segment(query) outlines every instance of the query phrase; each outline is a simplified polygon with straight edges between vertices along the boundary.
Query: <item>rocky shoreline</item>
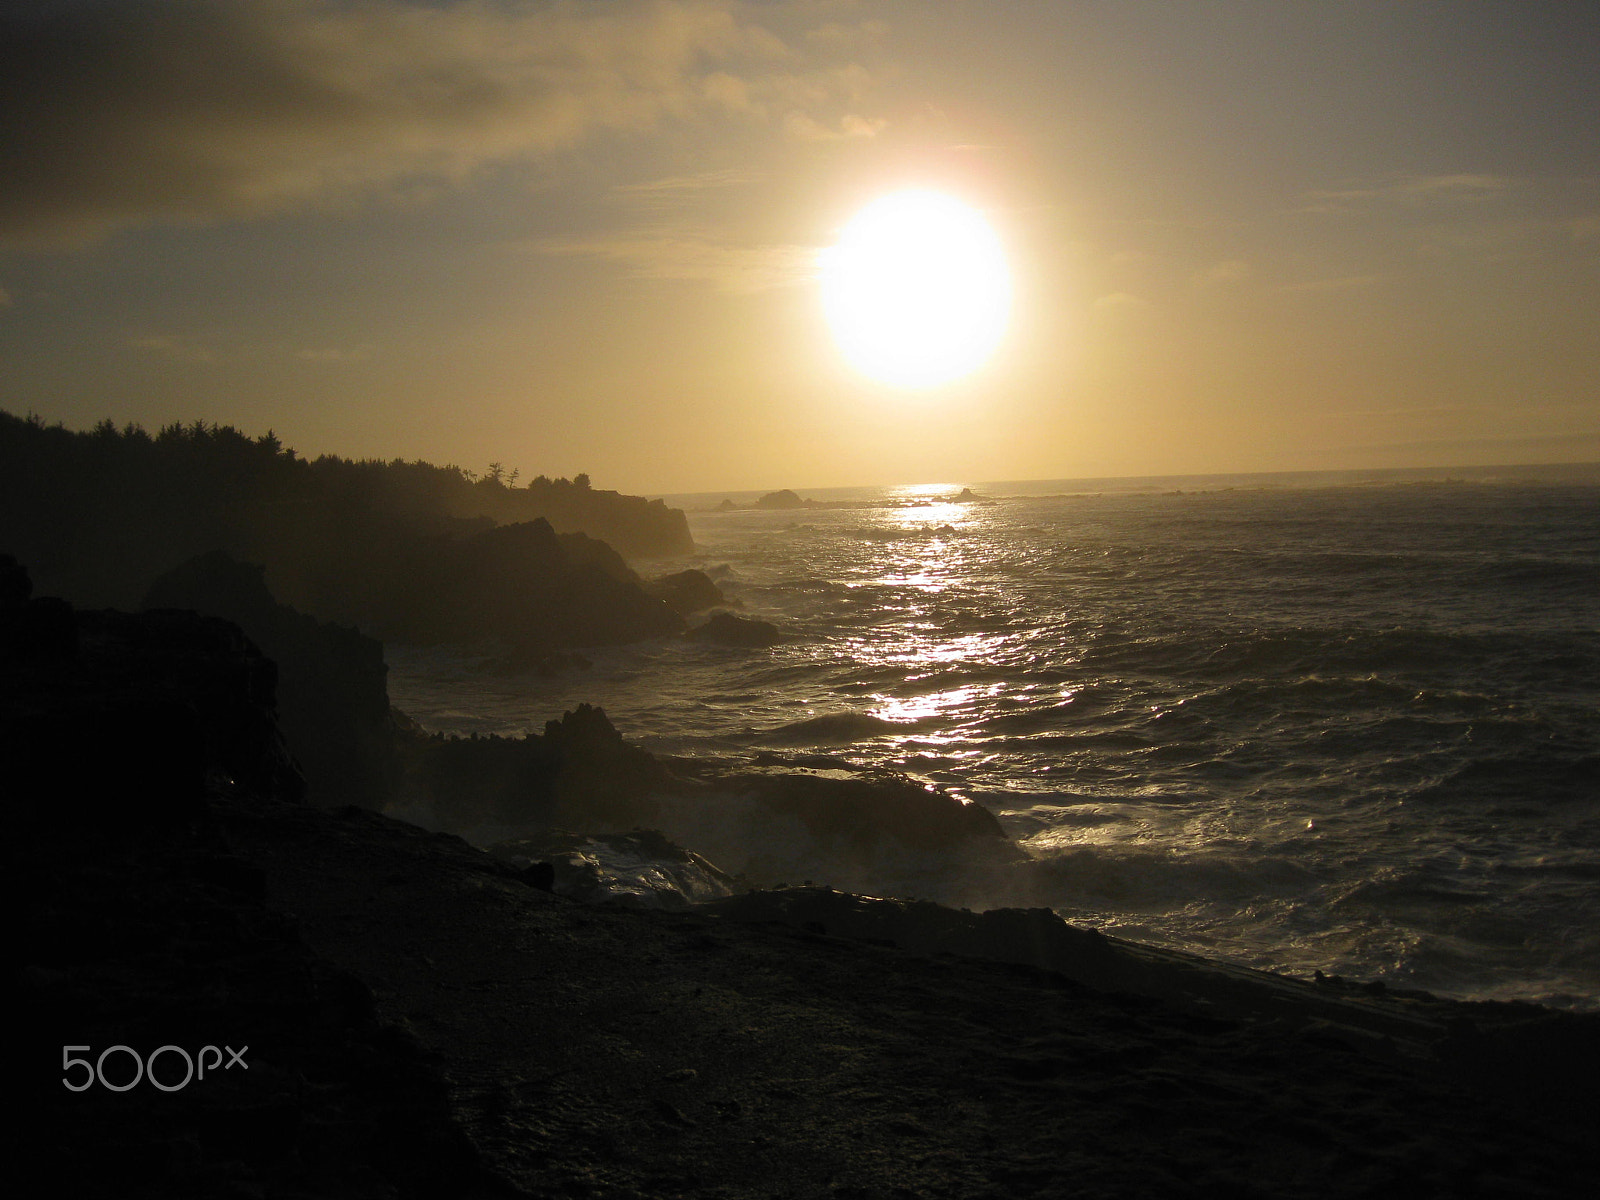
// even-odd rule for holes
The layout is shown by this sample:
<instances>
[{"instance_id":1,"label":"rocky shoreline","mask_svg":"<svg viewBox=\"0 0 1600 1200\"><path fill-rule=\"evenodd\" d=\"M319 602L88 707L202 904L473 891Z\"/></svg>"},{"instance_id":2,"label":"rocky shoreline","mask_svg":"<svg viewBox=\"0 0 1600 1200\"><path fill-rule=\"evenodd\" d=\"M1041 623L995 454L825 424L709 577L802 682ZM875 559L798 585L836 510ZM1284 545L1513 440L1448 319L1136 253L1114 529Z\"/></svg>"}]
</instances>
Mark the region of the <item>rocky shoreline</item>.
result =
<instances>
[{"instance_id":1,"label":"rocky shoreline","mask_svg":"<svg viewBox=\"0 0 1600 1200\"><path fill-rule=\"evenodd\" d=\"M682 912L583 902L555 892L548 862L499 857L363 808L311 806L276 723L277 668L233 625L188 613L76 613L62 603L30 600L18 584L0 609L0 734L14 824L7 864L25 902L12 986L23 1002L24 1149L62 1196L407 1196L783 1197L1440 1196L1572 1197L1589 1194L1600 1159L1591 1131L1600 1075L1600 1019L1518 1005L1461 1004L1334 980L1290 981L1102 938L1035 909L980 914L807 887L742 891ZM145 1079L121 1092L136 1054L244 1048L246 1066L164 1091ZM824 785L808 802L819 821L837 820L841 794ZM83 1091L81 1062L126 1045Z\"/></svg>"}]
</instances>

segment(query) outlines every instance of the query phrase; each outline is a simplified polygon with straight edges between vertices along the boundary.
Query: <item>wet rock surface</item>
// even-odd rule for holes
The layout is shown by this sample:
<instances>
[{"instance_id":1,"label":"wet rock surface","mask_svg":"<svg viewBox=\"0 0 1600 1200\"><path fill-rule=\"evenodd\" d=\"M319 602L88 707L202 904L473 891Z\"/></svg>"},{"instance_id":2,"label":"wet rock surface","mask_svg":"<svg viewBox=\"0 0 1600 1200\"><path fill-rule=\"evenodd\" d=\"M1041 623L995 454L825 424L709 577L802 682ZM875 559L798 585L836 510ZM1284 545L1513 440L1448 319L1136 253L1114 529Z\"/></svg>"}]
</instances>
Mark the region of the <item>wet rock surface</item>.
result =
<instances>
[{"instance_id":1,"label":"wet rock surface","mask_svg":"<svg viewBox=\"0 0 1600 1200\"><path fill-rule=\"evenodd\" d=\"M586 903L610 902L629 906L683 911L689 907L731 897L746 886L693 851L686 850L652 829L605 834L572 834L555 831L512 840L489 847L489 853L525 869L523 877L531 885Z\"/></svg>"}]
</instances>

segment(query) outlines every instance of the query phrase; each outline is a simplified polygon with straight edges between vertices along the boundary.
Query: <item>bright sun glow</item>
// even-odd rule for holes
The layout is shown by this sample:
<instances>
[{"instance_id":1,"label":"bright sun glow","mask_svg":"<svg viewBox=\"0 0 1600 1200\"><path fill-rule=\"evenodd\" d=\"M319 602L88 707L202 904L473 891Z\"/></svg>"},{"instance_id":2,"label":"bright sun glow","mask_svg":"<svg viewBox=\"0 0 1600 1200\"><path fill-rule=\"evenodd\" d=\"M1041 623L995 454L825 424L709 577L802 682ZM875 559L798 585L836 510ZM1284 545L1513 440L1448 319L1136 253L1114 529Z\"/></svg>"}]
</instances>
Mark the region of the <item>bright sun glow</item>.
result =
<instances>
[{"instance_id":1,"label":"bright sun glow","mask_svg":"<svg viewBox=\"0 0 1600 1200\"><path fill-rule=\"evenodd\" d=\"M948 195L916 189L884 196L864 208L844 227L837 245L821 254L820 275L824 309L834 335L849 361L867 375L901 387L930 387L966 375L988 359L1005 331L1011 309L1011 283L1003 248L995 232L979 213Z\"/></svg>"}]
</instances>

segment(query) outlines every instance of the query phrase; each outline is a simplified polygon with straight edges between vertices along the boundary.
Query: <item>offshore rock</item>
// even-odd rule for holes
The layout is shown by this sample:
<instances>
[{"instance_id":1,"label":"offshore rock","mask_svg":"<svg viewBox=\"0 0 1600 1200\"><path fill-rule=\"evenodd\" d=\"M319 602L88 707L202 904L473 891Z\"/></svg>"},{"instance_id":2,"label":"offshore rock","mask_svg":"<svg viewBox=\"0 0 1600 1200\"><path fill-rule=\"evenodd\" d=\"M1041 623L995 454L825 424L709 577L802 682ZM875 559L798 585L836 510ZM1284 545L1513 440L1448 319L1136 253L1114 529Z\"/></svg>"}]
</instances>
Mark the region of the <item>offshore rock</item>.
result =
<instances>
[{"instance_id":1,"label":"offshore rock","mask_svg":"<svg viewBox=\"0 0 1600 1200\"><path fill-rule=\"evenodd\" d=\"M757 500L756 507L771 510L783 510L803 507L805 503L795 492L789 489L783 489L764 495Z\"/></svg>"},{"instance_id":2,"label":"offshore rock","mask_svg":"<svg viewBox=\"0 0 1600 1200\"><path fill-rule=\"evenodd\" d=\"M852 890L937 895L961 894L968 882L1023 856L992 814L981 806L889 773L860 774L843 770L805 771L786 766L732 768L677 761L673 765L694 778L661 795L658 827L680 844L693 848L720 866L765 887L799 879L814 879Z\"/></svg>"},{"instance_id":3,"label":"offshore rock","mask_svg":"<svg viewBox=\"0 0 1600 1200\"><path fill-rule=\"evenodd\" d=\"M645 590L683 616L729 603L721 589L702 571L692 568L651 581Z\"/></svg>"},{"instance_id":4,"label":"offshore rock","mask_svg":"<svg viewBox=\"0 0 1600 1200\"><path fill-rule=\"evenodd\" d=\"M633 575L608 547L577 535L557 535L543 519L488 529L467 540L437 547L442 560L434 565L433 576L440 590L402 641L469 641L491 637L509 638L518 644L556 648L624 643L681 632L683 620L660 600L646 594Z\"/></svg>"},{"instance_id":5,"label":"offshore rock","mask_svg":"<svg viewBox=\"0 0 1600 1200\"><path fill-rule=\"evenodd\" d=\"M789 640L772 623L755 619L739 617L727 612L716 612L704 624L688 631L684 636L690 640L744 648L764 648Z\"/></svg>"},{"instance_id":6,"label":"offshore rock","mask_svg":"<svg viewBox=\"0 0 1600 1200\"><path fill-rule=\"evenodd\" d=\"M322 805L347 804L380 809L397 788L400 767L386 686L387 671L381 643L352 628L321 622L275 601L266 584L262 566L238 562L222 551L213 551L190 560L159 578L144 597L143 609L189 609L235 622L278 667L278 711L282 730L306 777L311 801Z\"/></svg>"}]
</instances>

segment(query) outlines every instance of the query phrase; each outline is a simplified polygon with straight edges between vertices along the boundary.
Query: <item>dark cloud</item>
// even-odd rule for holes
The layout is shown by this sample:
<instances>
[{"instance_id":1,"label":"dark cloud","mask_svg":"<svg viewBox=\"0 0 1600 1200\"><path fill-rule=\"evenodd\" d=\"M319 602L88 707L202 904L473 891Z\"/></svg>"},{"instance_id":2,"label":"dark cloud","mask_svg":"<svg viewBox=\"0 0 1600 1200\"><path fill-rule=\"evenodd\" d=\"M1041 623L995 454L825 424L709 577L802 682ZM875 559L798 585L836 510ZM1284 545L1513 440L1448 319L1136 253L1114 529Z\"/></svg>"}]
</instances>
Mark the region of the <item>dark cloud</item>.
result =
<instances>
[{"instance_id":1,"label":"dark cloud","mask_svg":"<svg viewBox=\"0 0 1600 1200\"><path fill-rule=\"evenodd\" d=\"M0 14L0 244L50 246L92 241L115 229L149 222L238 218L326 200L414 177L464 179L485 163L542 154L604 130L638 130L717 106L705 81L741 78L753 89L781 99L784 79L796 69L783 42L718 0L662 0L581 7L478 0L428 7L373 0L141 0L137 3L76 3Z\"/></svg>"}]
</instances>

